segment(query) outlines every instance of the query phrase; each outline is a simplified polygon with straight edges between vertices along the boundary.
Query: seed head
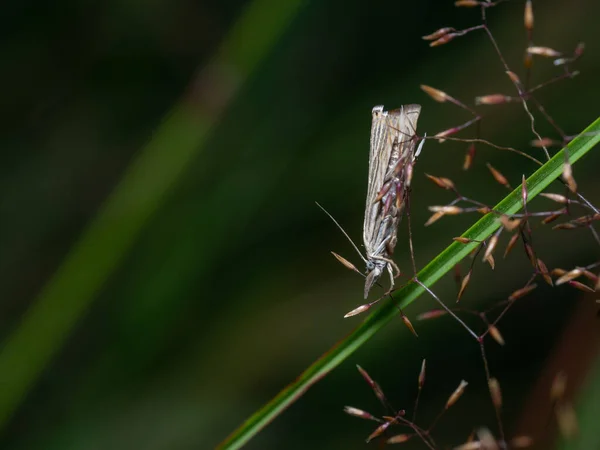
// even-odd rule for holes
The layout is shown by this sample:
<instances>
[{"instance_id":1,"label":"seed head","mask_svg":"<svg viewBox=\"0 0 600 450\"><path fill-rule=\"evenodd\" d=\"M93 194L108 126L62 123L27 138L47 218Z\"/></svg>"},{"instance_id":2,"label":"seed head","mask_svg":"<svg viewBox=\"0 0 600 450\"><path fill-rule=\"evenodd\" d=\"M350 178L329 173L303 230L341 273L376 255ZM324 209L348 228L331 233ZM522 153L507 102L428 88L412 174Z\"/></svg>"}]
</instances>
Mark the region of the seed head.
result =
<instances>
[{"instance_id":1,"label":"seed head","mask_svg":"<svg viewBox=\"0 0 600 450\"><path fill-rule=\"evenodd\" d=\"M545 57L554 58L561 56L561 53L551 48L547 47L536 46L532 46L527 48L527 53L531 55L536 55Z\"/></svg>"},{"instance_id":2,"label":"seed head","mask_svg":"<svg viewBox=\"0 0 600 450\"><path fill-rule=\"evenodd\" d=\"M447 400L445 407L445 410L449 408L457 402L464 392L465 388L468 386L468 382L464 381L466 380L461 380L460 384Z\"/></svg>"}]
</instances>

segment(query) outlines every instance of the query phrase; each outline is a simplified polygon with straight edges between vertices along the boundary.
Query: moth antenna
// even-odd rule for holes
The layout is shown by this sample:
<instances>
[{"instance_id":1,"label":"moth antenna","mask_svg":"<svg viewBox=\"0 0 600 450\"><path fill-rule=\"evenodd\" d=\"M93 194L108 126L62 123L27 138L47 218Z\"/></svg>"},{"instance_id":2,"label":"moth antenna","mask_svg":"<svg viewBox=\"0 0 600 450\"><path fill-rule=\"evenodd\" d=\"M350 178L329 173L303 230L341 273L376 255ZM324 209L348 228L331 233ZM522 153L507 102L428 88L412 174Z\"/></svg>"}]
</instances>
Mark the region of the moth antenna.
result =
<instances>
[{"instance_id":1,"label":"moth antenna","mask_svg":"<svg viewBox=\"0 0 600 450\"><path fill-rule=\"evenodd\" d=\"M329 212L322 206L317 202L315 202L317 206L325 212L329 217L336 225L341 231L351 244L357 252L366 265L368 262L364 256L362 254L357 246L349 236L343 228Z\"/></svg>"}]
</instances>

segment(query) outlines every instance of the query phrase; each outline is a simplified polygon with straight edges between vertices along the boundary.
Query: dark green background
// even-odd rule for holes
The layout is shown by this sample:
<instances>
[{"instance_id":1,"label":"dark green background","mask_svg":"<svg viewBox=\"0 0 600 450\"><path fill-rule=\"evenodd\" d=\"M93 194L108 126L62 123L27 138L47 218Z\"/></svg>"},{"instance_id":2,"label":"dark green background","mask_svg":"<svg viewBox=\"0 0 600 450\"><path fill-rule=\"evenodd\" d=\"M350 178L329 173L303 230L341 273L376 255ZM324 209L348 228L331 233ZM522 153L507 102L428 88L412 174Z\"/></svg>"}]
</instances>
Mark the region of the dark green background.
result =
<instances>
[{"instance_id":1,"label":"dark green background","mask_svg":"<svg viewBox=\"0 0 600 450\"><path fill-rule=\"evenodd\" d=\"M174 449L211 448L362 320L341 317L361 302L362 280L339 265L328 252L332 249L357 263L351 247L314 202L319 201L360 241L366 183L370 109L380 103L391 109L410 102L424 105L418 131L432 134L467 120L470 115L450 105L435 103L418 88L424 82L470 103L476 95L513 91L484 33L475 33L432 50L419 37L443 26L467 27L479 23L477 9L455 9L450 1L305 1L295 8L263 58L253 54L248 39L235 41L236 21L259 8L245 31L253 42L267 35L280 4L269 1L66 1L57 3L26 1L3 5L0 43L2 100L0 127L0 319L3 350L0 356L2 447L18 449ZM439 426L438 443L459 445L476 426L495 428L477 348L463 331L447 319L416 324L415 314L434 305L425 296L407 311L422 337L414 339L398 321L376 337L267 428L247 448L360 448L373 427L341 413L346 404L384 413L353 366L360 363L378 380L396 406L411 409L421 358L428 357L428 379L419 417L430 420L462 377L471 382L468 394ZM475 216L447 218L426 229L427 205L447 203L452 197L425 180L424 172L452 178L464 193L492 205L508 192L491 179L484 162L490 162L516 184L535 167L522 157L480 146L472 171L461 171L466 144L429 142L416 166L412 202L417 263L421 267L475 220ZM489 343L491 370L500 379L506 397L505 423L510 431L517 429L524 404L580 295L567 288L542 288L516 308L501 326L507 347ZM600 2L536 1L535 43L569 51L581 40L587 44L579 78L540 91L539 98L566 132L574 135L597 117L599 54L597 24ZM479 263L464 301L469 307L502 299L526 282L530 270L520 247L505 264L498 253L496 272ZM599 251L586 231L566 235L539 230L535 243L548 267L590 264ZM487 115L482 127L486 139L531 151L528 119L518 104L479 109ZM489 12L490 25L511 66L519 71L526 43L521 2L510 2ZM77 251L79 241L95 226L101 229L89 243L91 256L71 267L39 322L25 330L22 325L63 263ZM600 159L593 151L574 171L583 192L597 205L600 197L597 169ZM124 192L120 208L104 222L97 220L112 192ZM155 163L136 178L138 185L123 183L150 149ZM559 72L548 61L535 60L533 80L542 81ZM402 225L395 260L408 273L406 227ZM457 289L449 276L434 289L444 300L454 301ZM106 275L90 293L83 286L108 259ZM234 54L238 61L220 57L221 71L206 73L217 54ZM21 370L28 370L32 381L16 396ZM540 199L532 208L551 209L556 205ZM222 41L237 42L229 53L219 50ZM539 120L541 134L552 136L552 129ZM10 347L19 332L22 345Z\"/></svg>"}]
</instances>

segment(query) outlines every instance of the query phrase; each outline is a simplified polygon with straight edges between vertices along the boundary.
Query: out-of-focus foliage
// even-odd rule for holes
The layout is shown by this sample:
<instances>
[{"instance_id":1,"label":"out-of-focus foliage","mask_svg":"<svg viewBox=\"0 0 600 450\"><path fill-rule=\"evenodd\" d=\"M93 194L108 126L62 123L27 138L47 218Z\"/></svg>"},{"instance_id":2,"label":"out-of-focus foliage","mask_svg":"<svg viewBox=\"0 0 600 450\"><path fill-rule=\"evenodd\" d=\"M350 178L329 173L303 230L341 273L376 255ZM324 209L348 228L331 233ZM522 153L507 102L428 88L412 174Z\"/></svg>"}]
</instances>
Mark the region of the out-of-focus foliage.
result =
<instances>
[{"instance_id":1,"label":"out-of-focus foliage","mask_svg":"<svg viewBox=\"0 0 600 450\"><path fill-rule=\"evenodd\" d=\"M361 301L361 280L332 260L329 249L353 257L351 247L313 203L317 199L337 217L355 239L360 240L371 107L379 103L391 108L411 101L424 105L419 129L431 134L455 124L460 111L432 102L417 87L422 83L434 85L468 102L478 95L511 88L485 37L473 35L431 50L419 37L441 26L468 26L477 22L477 11L454 9L452 2L331 1L281 5L277 2L110 1L97 3L69 1L61 3L13 2L4 6L0 46L3 59L0 184L0 315L2 346L0 357L2 447L19 449L78 448L150 449L211 448L357 323L340 317ZM420 340L411 340L401 323L382 332L272 424L247 448L358 448L370 430L341 412L344 404L378 407L353 365L365 366L399 405L412 402L421 358L427 356L429 376L422 404L423 417L432 416L459 379L470 378L474 389L484 389L476 346L449 320L420 325ZM567 288L543 291L511 316L503 333L508 346L490 351L491 368L503 383L509 427L516 430L527 420L522 405L559 339L578 296ZM539 93L554 118L568 133L576 133L595 118L600 51L594 48L599 3L554 1L536 3L536 43L571 50L579 40L589 43L578 77ZM427 143L414 175L413 221L421 225L429 214L425 207L447 199L423 177L424 172L450 177L464 186L465 193L491 203L505 195L483 169L487 160L514 181L535 168L523 158L481 147L472 172L461 172L464 145ZM495 301L523 284L525 258L516 256L493 271L481 266L466 301ZM525 44L521 1L490 11L490 23L511 65L519 67ZM496 143L528 148L528 122L518 105L504 105L483 125L485 136ZM484 398L466 396L438 431L450 445L460 443L474 426L494 420ZM470 218L451 218L428 228L414 227L417 262L422 266L470 223ZM547 265L570 266L598 254L584 233L564 241L549 233L535 244L554 248ZM598 154L575 167L578 182L588 197L599 202ZM438 284L435 292L448 301L457 294L451 279ZM396 261L409 272L406 239L399 238ZM538 62L533 75L542 82L554 72L550 63ZM426 300L406 311L411 317L432 305Z\"/></svg>"}]
</instances>

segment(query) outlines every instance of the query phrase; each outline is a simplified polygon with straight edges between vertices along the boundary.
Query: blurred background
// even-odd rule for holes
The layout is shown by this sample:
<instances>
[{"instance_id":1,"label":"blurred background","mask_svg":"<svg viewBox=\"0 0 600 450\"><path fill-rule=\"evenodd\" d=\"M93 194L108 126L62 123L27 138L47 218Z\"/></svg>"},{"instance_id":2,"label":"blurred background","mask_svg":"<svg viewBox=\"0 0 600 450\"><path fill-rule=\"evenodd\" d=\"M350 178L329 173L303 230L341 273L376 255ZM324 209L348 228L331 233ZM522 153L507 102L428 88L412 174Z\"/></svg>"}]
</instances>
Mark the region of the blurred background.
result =
<instances>
[{"instance_id":1,"label":"blurred background","mask_svg":"<svg viewBox=\"0 0 600 450\"><path fill-rule=\"evenodd\" d=\"M478 95L513 91L488 39L478 32L431 50L420 37L444 26L467 27L480 23L478 9L455 9L452 1L191 1L65 1L57 3L35 1L9 2L3 6L0 47L3 62L0 185L0 381L1 448L17 449L211 449L363 319L341 317L361 303L363 280L333 260L330 249L357 263L352 247L314 202L322 203L360 244L372 106L382 104L391 109L410 102L424 105L418 129L430 135L470 119L467 112L431 100L418 87L429 84L469 103ZM477 345L449 318L416 323L416 314L435 306L424 296L406 310L421 336L417 341L398 320L393 322L305 395L248 444L247 449L361 448L374 427L342 413L343 405L353 405L379 415L385 413L354 367L358 363L377 379L395 406L411 410L422 357L428 359L428 374L418 419L423 426L433 418L462 378L471 382L466 395L439 425L436 442L449 447L460 444L478 426L495 427ZM508 436L522 433L545 436L547 449L555 445L548 391L554 373L565 370L575 404L599 394L598 323L594 301L574 289L541 287L514 308L500 326L507 346L488 345L491 372L500 380L505 398L504 421ZM484 164L489 161L516 185L536 167L525 158L479 145L472 170L461 170L467 144L427 142L415 170L412 201L417 264L422 267L478 217L448 217L424 229L428 205L448 203L453 197L426 180L424 173L450 177L465 194L492 205L508 193L493 181ZM567 134L576 134L598 117L598 1L535 1L535 43L570 52L580 40L587 44L579 76L540 91L538 97ZM531 268L519 247L503 262L498 252L496 271L478 262L464 304L477 309L504 298L527 282ZM535 245L549 268L590 264L598 259L598 247L585 229L565 235L543 229L536 233ZM509 2L489 11L489 24L511 67L520 72L526 43L522 2ZM483 136L496 143L526 149L532 137L521 105L484 106ZM581 190L595 204L600 203L599 154L593 150L574 171ZM401 224L395 260L410 274L405 223ZM549 61L535 59L532 82L541 82L558 73ZM457 287L449 275L433 289L445 301L454 302ZM548 200L536 199L531 208L555 208ZM559 137L539 118L541 135Z\"/></svg>"}]
</instances>

